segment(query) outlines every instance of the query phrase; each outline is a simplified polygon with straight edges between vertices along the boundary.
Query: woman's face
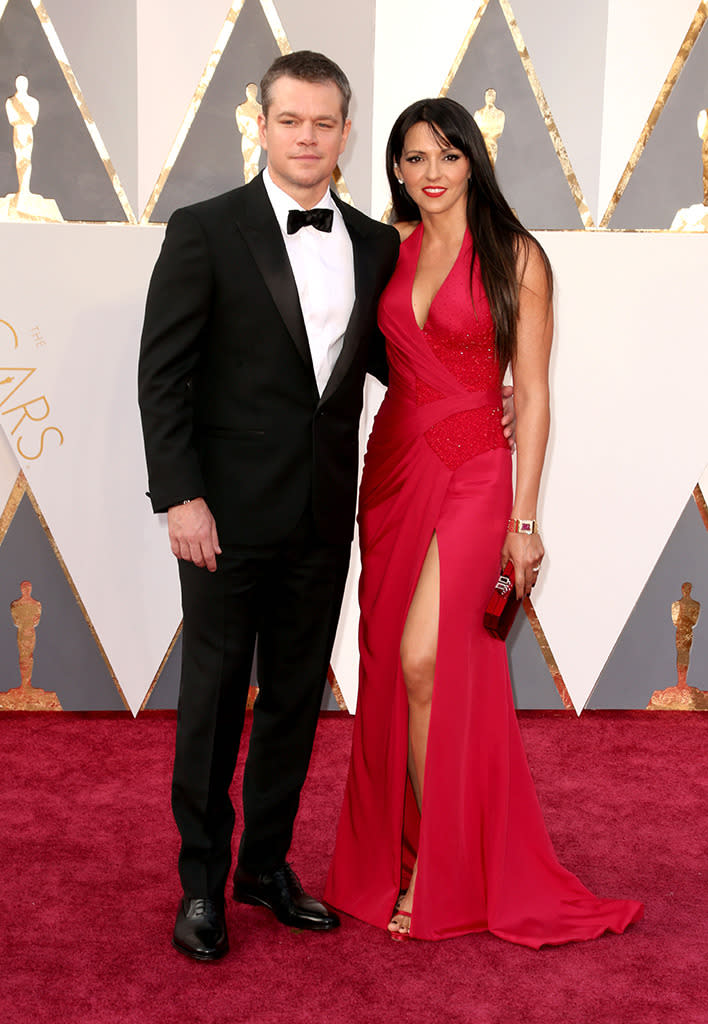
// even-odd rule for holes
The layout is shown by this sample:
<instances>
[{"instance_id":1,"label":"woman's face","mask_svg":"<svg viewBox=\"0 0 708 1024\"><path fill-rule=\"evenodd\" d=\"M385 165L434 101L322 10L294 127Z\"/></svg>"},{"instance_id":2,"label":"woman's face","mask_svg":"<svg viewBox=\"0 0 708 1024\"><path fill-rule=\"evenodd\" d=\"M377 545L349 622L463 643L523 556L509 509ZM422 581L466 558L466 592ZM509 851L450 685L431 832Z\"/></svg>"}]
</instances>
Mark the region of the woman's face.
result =
<instances>
[{"instance_id":1,"label":"woman's face","mask_svg":"<svg viewBox=\"0 0 708 1024\"><path fill-rule=\"evenodd\" d=\"M394 167L398 178L402 178L409 196L418 206L422 213L435 214L446 212L458 206L466 208L470 162L460 150L436 138L430 126L424 122L419 122L411 127L406 134L399 164Z\"/></svg>"}]
</instances>

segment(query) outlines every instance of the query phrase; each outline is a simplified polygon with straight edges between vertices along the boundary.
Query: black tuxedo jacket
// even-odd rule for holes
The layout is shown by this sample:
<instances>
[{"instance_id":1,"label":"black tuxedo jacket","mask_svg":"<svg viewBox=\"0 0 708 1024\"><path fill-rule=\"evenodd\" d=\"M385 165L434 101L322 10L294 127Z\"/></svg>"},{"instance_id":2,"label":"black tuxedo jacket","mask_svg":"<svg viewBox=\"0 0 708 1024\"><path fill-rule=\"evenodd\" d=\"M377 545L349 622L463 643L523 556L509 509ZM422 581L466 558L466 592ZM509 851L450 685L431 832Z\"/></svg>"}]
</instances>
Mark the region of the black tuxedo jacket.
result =
<instances>
[{"instance_id":1,"label":"black tuxedo jacket","mask_svg":"<svg viewBox=\"0 0 708 1024\"><path fill-rule=\"evenodd\" d=\"M318 394L298 293L280 230L260 176L246 186L173 213L148 291L139 368L139 393L152 505L156 512L193 497L203 496L215 516L220 542L249 545L275 542L295 527L309 499L322 540L337 543L351 540L356 499L359 422L366 369L384 374L383 341L375 323L378 298L392 272L399 248L397 232L367 217L335 198L352 240L355 276L355 302L340 354L322 398Z\"/></svg>"}]
</instances>

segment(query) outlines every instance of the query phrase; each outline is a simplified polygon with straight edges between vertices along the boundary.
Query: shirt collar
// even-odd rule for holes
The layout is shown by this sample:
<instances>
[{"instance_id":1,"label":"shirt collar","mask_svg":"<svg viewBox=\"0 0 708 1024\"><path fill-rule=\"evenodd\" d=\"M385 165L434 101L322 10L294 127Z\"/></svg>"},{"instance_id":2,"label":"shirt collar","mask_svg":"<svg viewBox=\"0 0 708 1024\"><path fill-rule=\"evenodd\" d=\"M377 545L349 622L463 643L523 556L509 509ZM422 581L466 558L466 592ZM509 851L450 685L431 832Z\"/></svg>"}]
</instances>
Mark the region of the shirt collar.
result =
<instances>
[{"instance_id":1,"label":"shirt collar","mask_svg":"<svg viewBox=\"0 0 708 1024\"><path fill-rule=\"evenodd\" d=\"M287 234L287 221L289 211L295 209L304 209L300 204L274 183L267 167L263 173L263 182L277 220L283 234ZM323 197L317 204L317 208L337 210L328 187Z\"/></svg>"}]
</instances>

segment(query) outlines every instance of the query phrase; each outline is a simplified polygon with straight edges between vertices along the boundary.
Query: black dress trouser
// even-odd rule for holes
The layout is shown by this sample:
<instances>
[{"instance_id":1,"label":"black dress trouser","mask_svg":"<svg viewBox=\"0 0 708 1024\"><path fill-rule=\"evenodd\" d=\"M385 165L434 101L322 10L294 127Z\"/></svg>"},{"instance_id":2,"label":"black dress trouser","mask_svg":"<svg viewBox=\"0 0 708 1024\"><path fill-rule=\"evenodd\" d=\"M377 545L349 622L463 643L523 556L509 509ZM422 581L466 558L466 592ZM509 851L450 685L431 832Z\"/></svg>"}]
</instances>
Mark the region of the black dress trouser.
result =
<instances>
[{"instance_id":1,"label":"black dress trouser","mask_svg":"<svg viewBox=\"0 0 708 1024\"><path fill-rule=\"evenodd\" d=\"M231 862L231 839L236 816L229 795L242 731L256 636L258 640L258 689L243 785L244 827L239 850L239 866L252 873L268 873L284 863L289 848L301 789L308 767L347 574L351 544L326 544L318 537L309 509L290 536L275 544L245 547L224 545L214 574L187 562L179 562L183 609L183 650L172 795L173 812L182 838L178 869L186 896L222 898Z\"/></svg>"}]
</instances>

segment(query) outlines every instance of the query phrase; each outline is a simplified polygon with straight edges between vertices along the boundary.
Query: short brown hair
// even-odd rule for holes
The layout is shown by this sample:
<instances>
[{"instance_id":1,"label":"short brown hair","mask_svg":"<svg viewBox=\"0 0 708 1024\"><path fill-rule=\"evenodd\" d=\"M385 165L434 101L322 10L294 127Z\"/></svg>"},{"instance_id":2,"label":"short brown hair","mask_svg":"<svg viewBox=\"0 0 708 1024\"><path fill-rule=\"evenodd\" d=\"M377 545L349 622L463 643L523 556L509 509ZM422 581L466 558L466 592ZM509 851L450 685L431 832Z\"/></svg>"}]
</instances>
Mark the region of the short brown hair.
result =
<instances>
[{"instance_id":1,"label":"short brown hair","mask_svg":"<svg viewBox=\"0 0 708 1024\"><path fill-rule=\"evenodd\" d=\"M300 50L281 56L274 61L263 76L260 85L262 110L266 118L272 101L271 91L273 85L278 78L285 76L313 83L323 83L330 82L337 86L342 96L341 104L343 120L347 119L352 92L350 83L341 68L333 61L321 53L307 50Z\"/></svg>"}]
</instances>

